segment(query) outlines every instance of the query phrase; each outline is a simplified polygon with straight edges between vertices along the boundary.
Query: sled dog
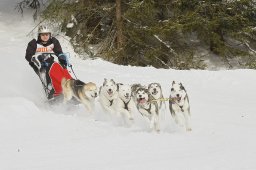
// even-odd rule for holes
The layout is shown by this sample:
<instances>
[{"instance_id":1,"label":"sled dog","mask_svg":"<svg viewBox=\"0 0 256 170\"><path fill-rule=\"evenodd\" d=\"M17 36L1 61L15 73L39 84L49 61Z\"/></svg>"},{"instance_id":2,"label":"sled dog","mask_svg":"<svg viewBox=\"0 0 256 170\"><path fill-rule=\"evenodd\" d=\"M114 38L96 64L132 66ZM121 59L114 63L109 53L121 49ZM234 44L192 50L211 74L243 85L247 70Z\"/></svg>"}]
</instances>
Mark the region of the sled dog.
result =
<instances>
[{"instance_id":1,"label":"sled dog","mask_svg":"<svg viewBox=\"0 0 256 170\"><path fill-rule=\"evenodd\" d=\"M116 113L115 108L115 103L118 96L118 86L114 80L113 79L109 80L105 78L103 84L100 88L99 95L99 101L101 105L104 110L105 111L113 115Z\"/></svg>"},{"instance_id":2,"label":"sled dog","mask_svg":"<svg viewBox=\"0 0 256 170\"><path fill-rule=\"evenodd\" d=\"M137 89L136 94L136 105L138 110L141 114L144 117L148 118L150 122L150 129L154 130L158 132L160 131L159 122L159 111L158 107L157 102L153 101L152 102L153 98L150 94L148 90L148 89L141 87Z\"/></svg>"},{"instance_id":3,"label":"sled dog","mask_svg":"<svg viewBox=\"0 0 256 170\"><path fill-rule=\"evenodd\" d=\"M129 119L129 120L133 120L133 116L132 112L134 104L131 96L131 86L129 85L124 85L120 84L118 90L118 96L116 102L115 108L117 113L123 115Z\"/></svg>"},{"instance_id":4,"label":"sled dog","mask_svg":"<svg viewBox=\"0 0 256 170\"><path fill-rule=\"evenodd\" d=\"M190 108L188 95L182 83L177 83L174 81L173 81L171 86L171 90L169 100L169 108L170 112L176 123L182 126L184 126L184 124L187 131L191 131L192 129L190 123L190 116L191 116L190 112Z\"/></svg>"},{"instance_id":5,"label":"sled dog","mask_svg":"<svg viewBox=\"0 0 256 170\"><path fill-rule=\"evenodd\" d=\"M132 84L131 87L131 95L134 102L136 103L136 92L139 88L144 87L140 84Z\"/></svg>"},{"instance_id":6,"label":"sled dog","mask_svg":"<svg viewBox=\"0 0 256 170\"><path fill-rule=\"evenodd\" d=\"M98 92L96 84L91 82L87 83L85 83L79 80L71 79L66 80L68 79L63 78L61 84L63 90L64 102L65 103L67 103L67 101L71 100L72 97L74 97L80 102L84 105L88 112L92 113L94 110L94 102Z\"/></svg>"},{"instance_id":7,"label":"sled dog","mask_svg":"<svg viewBox=\"0 0 256 170\"><path fill-rule=\"evenodd\" d=\"M155 101L156 99L158 106L159 110L161 109L164 103L163 99L162 101L161 99L165 98L163 96L161 85L158 83L152 83L148 85L148 90L150 94L151 94Z\"/></svg>"}]
</instances>

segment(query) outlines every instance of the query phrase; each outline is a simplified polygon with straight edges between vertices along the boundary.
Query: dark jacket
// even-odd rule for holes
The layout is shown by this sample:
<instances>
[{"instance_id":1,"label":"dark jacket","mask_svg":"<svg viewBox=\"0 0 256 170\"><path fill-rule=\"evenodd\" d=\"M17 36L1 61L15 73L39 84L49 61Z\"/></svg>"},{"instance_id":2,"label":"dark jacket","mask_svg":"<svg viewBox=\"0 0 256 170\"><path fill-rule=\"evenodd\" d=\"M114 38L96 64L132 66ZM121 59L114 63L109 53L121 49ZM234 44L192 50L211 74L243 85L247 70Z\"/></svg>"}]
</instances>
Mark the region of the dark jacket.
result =
<instances>
[{"instance_id":1,"label":"dark jacket","mask_svg":"<svg viewBox=\"0 0 256 170\"><path fill-rule=\"evenodd\" d=\"M54 44L53 52L54 52L56 56L59 56L59 54L63 53L61 46L59 42L56 38L52 37L51 37L46 44L42 44L42 43L39 38L38 40L35 39L31 40L28 44L26 51L26 53L25 57L28 62L31 62L31 59L33 55L35 55L37 47L37 44L40 44L46 47L47 46L51 45L49 44Z\"/></svg>"}]
</instances>

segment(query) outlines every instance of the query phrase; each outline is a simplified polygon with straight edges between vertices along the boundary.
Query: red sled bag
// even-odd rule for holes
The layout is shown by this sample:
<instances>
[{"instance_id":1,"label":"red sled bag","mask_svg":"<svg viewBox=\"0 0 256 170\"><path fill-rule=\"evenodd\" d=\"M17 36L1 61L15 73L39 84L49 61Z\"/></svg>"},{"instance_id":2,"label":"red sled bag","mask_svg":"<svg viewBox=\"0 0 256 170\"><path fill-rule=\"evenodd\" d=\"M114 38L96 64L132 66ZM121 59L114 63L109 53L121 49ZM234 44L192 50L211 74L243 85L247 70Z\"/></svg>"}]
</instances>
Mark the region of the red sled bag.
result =
<instances>
[{"instance_id":1,"label":"red sled bag","mask_svg":"<svg viewBox=\"0 0 256 170\"><path fill-rule=\"evenodd\" d=\"M59 63L55 62L51 65L51 68L49 69L49 73L48 73L51 80L52 86L52 87L54 90L54 94L52 95L57 96L61 94L62 94L61 80L64 78L67 79L72 79L72 78L67 69L63 68Z\"/></svg>"}]
</instances>

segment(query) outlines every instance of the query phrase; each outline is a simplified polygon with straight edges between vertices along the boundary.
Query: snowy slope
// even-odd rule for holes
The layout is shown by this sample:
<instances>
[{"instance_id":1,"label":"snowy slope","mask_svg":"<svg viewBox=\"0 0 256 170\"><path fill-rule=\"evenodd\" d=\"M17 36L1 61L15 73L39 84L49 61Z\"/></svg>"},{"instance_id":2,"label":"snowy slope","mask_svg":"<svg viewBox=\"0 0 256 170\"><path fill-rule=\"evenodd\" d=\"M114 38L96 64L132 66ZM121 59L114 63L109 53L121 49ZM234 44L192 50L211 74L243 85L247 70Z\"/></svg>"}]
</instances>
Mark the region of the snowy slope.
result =
<instances>
[{"instance_id":1,"label":"snowy slope","mask_svg":"<svg viewBox=\"0 0 256 170\"><path fill-rule=\"evenodd\" d=\"M62 106L50 107L44 103L44 98L40 82L27 63L24 58L26 46L32 37L25 37L36 25L26 15L22 18L12 10L16 1L0 0L0 45L1 61L0 72L2 73L0 87L0 170L82 170L86 169L93 170L125 170L138 169L153 170L157 169L166 170L172 169L177 170L256 170L256 138L255 134L256 126L256 110L255 106L256 86L256 70L204 71L196 70L186 71L157 69L150 67L145 68L115 65L101 60L81 60L75 56L66 40L60 38L64 49L72 54L72 61L76 75L85 82L94 81L99 87L103 82L103 78L112 78L118 82L147 84L153 82L159 82L163 87L164 95L168 97L171 80L182 81L190 96L193 132L186 132L175 125L168 111L162 112L161 121L161 134L151 133L145 120L136 112L135 123L130 127L125 127L108 118L96 102L96 115L88 115L82 106L72 109Z\"/></svg>"}]
</instances>

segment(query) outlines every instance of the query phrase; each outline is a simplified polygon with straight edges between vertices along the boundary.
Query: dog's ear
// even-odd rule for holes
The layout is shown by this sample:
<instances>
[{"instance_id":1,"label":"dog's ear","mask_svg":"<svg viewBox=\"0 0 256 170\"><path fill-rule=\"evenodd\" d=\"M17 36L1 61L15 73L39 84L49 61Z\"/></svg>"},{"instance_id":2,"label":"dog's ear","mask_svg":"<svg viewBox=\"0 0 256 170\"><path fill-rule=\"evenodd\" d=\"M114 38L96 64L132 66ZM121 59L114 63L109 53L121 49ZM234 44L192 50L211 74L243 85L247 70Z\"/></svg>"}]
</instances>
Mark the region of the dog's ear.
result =
<instances>
[{"instance_id":1,"label":"dog's ear","mask_svg":"<svg viewBox=\"0 0 256 170\"><path fill-rule=\"evenodd\" d=\"M178 84L180 85L180 89L183 90L185 90L184 85L183 87L182 83Z\"/></svg>"},{"instance_id":2,"label":"dog's ear","mask_svg":"<svg viewBox=\"0 0 256 170\"><path fill-rule=\"evenodd\" d=\"M141 86L133 85L132 84L131 89L132 91L136 93L136 92L140 87Z\"/></svg>"},{"instance_id":3,"label":"dog's ear","mask_svg":"<svg viewBox=\"0 0 256 170\"><path fill-rule=\"evenodd\" d=\"M152 85L153 83L150 83L148 86L148 90Z\"/></svg>"},{"instance_id":4,"label":"dog's ear","mask_svg":"<svg viewBox=\"0 0 256 170\"><path fill-rule=\"evenodd\" d=\"M105 86L107 82L107 80L108 79L104 78L103 86Z\"/></svg>"},{"instance_id":5,"label":"dog's ear","mask_svg":"<svg viewBox=\"0 0 256 170\"><path fill-rule=\"evenodd\" d=\"M175 83L175 81L173 81L172 84L173 86Z\"/></svg>"},{"instance_id":6,"label":"dog's ear","mask_svg":"<svg viewBox=\"0 0 256 170\"><path fill-rule=\"evenodd\" d=\"M137 87L135 91L135 93L139 93L137 92L142 89L145 89L141 87Z\"/></svg>"},{"instance_id":7,"label":"dog's ear","mask_svg":"<svg viewBox=\"0 0 256 170\"><path fill-rule=\"evenodd\" d=\"M111 81L115 84L116 84L114 80L113 79L109 80Z\"/></svg>"},{"instance_id":8,"label":"dog's ear","mask_svg":"<svg viewBox=\"0 0 256 170\"><path fill-rule=\"evenodd\" d=\"M160 83L156 83L160 89L161 89L161 87Z\"/></svg>"},{"instance_id":9,"label":"dog's ear","mask_svg":"<svg viewBox=\"0 0 256 170\"><path fill-rule=\"evenodd\" d=\"M135 91L136 91L143 86L140 85L136 87L135 86Z\"/></svg>"},{"instance_id":10,"label":"dog's ear","mask_svg":"<svg viewBox=\"0 0 256 170\"><path fill-rule=\"evenodd\" d=\"M120 87L120 86L124 85L122 83L118 83L116 84L117 86L117 91L119 91Z\"/></svg>"}]
</instances>

